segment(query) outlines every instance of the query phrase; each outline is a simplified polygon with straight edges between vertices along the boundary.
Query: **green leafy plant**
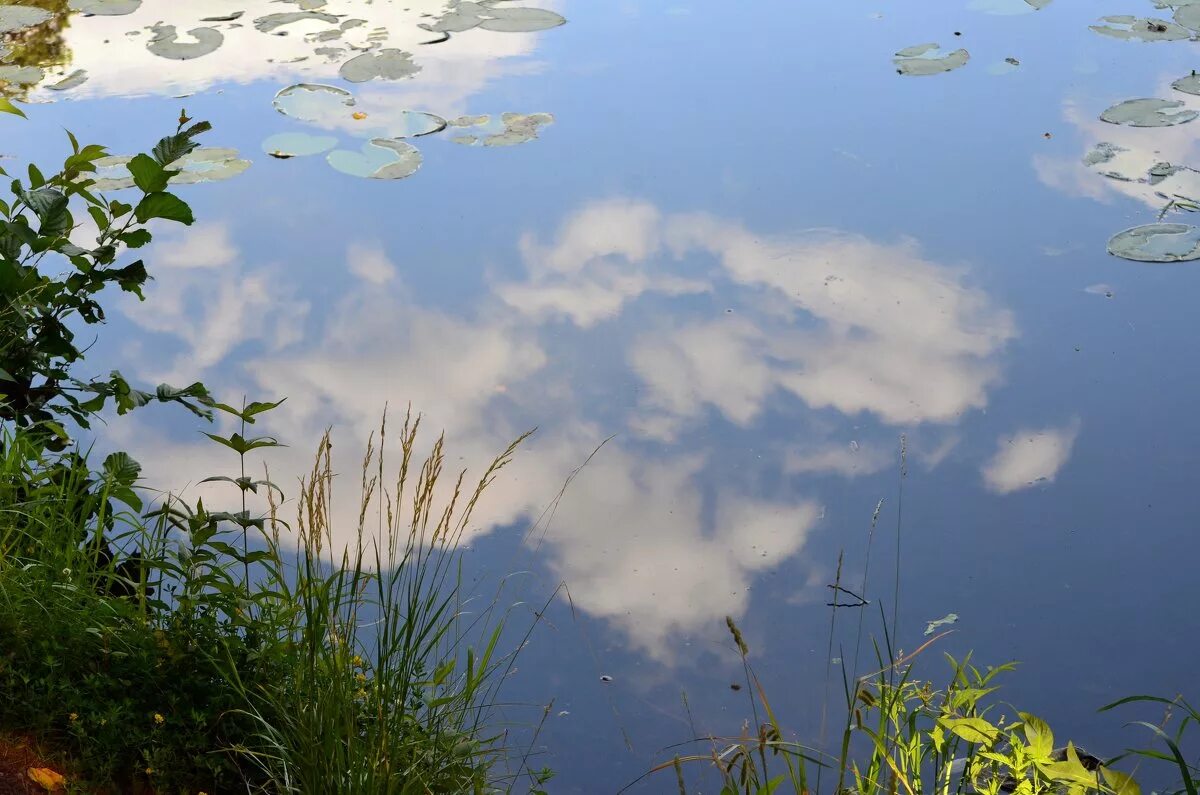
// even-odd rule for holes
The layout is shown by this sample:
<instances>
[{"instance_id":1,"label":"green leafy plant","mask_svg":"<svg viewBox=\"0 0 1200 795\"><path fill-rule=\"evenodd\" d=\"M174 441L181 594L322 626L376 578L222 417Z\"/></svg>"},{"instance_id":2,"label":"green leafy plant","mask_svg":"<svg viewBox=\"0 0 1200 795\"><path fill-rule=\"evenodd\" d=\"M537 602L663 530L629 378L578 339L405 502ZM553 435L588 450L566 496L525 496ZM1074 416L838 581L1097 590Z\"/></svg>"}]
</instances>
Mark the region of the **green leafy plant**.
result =
<instances>
[{"instance_id":1,"label":"green leafy plant","mask_svg":"<svg viewBox=\"0 0 1200 795\"><path fill-rule=\"evenodd\" d=\"M10 201L0 200L0 419L33 428L51 449L64 449L70 437L63 420L87 428L91 417L112 401L120 414L152 401L179 403L207 418L207 390L198 382L181 389L161 384L153 393L134 389L118 371L103 379L81 378L76 372L85 352L76 338L80 327L105 322L102 294L110 286L143 297L142 288L150 276L142 259L118 265L125 251L140 248L153 240L148 224L156 218L191 225L194 216L186 203L166 190L169 178L177 173L171 166L198 146L195 137L211 128L207 122L190 123L184 114L175 133L161 139L149 154L139 154L128 164L141 197L132 205L92 192L96 162L108 154L104 147L94 144L82 146L69 132L71 151L59 170L48 176L30 163L26 180L12 179ZM95 246L87 248L71 243L70 236L77 228L76 212L81 208L96 226Z\"/></svg>"}]
</instances>

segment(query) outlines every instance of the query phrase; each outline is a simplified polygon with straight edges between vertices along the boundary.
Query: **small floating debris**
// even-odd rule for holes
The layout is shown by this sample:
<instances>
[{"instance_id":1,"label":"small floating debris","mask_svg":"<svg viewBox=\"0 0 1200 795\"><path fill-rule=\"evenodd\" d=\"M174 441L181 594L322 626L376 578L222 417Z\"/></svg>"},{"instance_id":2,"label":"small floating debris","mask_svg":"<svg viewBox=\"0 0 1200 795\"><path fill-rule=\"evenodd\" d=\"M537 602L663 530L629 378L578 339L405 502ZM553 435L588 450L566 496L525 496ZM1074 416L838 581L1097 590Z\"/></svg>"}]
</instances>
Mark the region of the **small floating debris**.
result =
<instances>
[{"instance_id":1,"label":"small floating debris","mask_svg":"<svg viewBox=\"0 0 1200 795\"><path fill-rule=\"evenodd\" d=\"M927 622L926 628L923 634L926 636L932 635L940 627L954 625L958 620L958 615L954 613L949 613L943 618Z\"/></svg>"},{"instance_id":2,"label":"small floating debris","mask_svg":"<svg viewBox=\"0 0 1200 795\"><path fill-rule=\"evenodd\" d=\"M395 180L410 176L418 170L422 163L422 156L417 148L403 141L380 138L375 138L364 144L360 152L337 150L329 153L326 160L334 169L350 175L365 178Z\"/></svg>"},{"instance_id":3,"label":"small floating debris","mask_svg":"<svg viewBox=\"0 0 1200 795\"><path fill-rule=\"evenodd\" d=\"M608 675L600 675L600 681L604 683L610 683L613 681L613 677Z\"/></svg>"},{"instance_id":4,"label":"small floating debris","mask_svg":"<svg viewBox=\"0 0 1200 795\"><path fill-rule=\"evenodd\" d=\"M939 51L940 45L936 43L927 43L904 48L896 53L893 61L899 74L917 76L933 75L954 70L966 64L969 60L969 52L964 49L958 49L943 55L930 55Z\"/></svg>"},{"instance_id":5,"label":"small floating debris","mask_svg":"<svg viewBox=\"0 0 1200 795\"><path fill-rule=\"evenodd\" d=\"M1131 15L1102 16L1100 22L1107 24L1090 26L1091 30L1100 34L1120 39L1150 41L1172 41L1188 39L1193 35L1191 31L1179 24L1161 19L1136 17Z\"/></svg>"},{"instance_id":6,"label":"small floating debris","mask_svg":"<svg viewBox=\"0 0 1200 795\"><path fill-rule=\"evenodd\" d=\"M1177 100L1168 100L1157 98L1141 98L1124 101L1109 108L1100 115L1100 119L1108 123L1138 127L1159 127L1172 126L1189 122L1195 119L1200 113L1184 107L1184 102Z\"/></svg>"},{"instance_id":7,"label":"small floating debris","mask_svg":"<svg viewBox=\"0 0 1200 795\"><path fill-rule=\"evenodd\" d=\"M224 42L224 35L216 28L200 27L190 29L187 34L196 40L192 42L180 42L175 25L156 25L151 27L153 37L147 44L147 49L152 53L161 57L176 60L189 60L209 54L219 48Z\"/></svg>"},{"instance_id":8,"label":"small floating debris","mask_svg":"<svg viewBox=\"0 0 1200 795\"><path fill-rule=\"evenodd\" d=\"M1108 299L1112 299L1115 295L1115 291L1110 285L1103 283L1097 283L1084 288L1085 293L1096 295L1100 295Z\"/></svg>"},{"instance_id":9,"label":"small floating debris","mask_svg":"<svg viewBox=\"0 0 1200 795\"><path fill-rule=\"evenodd\" d=\"M1112 237L1108 242L1107 249L1110 254L1128 260L1143 262L1162 263L1188 261L1200 259L1200 228L1191 225L1174 223L1153 223L1125 230Z\"/></svg>"}]
</instances>

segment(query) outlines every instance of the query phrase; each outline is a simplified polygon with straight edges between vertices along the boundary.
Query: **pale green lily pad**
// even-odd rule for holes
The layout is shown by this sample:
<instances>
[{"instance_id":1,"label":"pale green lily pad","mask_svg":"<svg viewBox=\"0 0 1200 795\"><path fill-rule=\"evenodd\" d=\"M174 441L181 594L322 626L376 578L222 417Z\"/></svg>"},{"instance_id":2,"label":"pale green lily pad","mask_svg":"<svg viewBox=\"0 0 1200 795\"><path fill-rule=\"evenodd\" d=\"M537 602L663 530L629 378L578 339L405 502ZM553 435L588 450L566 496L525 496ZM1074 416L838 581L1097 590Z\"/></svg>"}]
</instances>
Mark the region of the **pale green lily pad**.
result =
<instances>
[{"instance_id":1,"label":"pale green lily pad","mask_svg":"<svg viewBox=\"0 0 1200 795\"><path fill-rule=\"evenodd\" d=\"M303 121L322 122L345 118L349 115L346 109L355 106L355 97L347 90L322 84L299 83L282 89L275 96L273 104L277 111L286 116Z\"/></svg>"},{"instance_id":2,"label":"pale green lily pad","mask_svg":"<svg viewBox=\"0 0 1200 795\"><path fill-rule=\"evenodd\" d=\"M410 138L423 136L439 132L447 127L448 122L440 116L425 112L405 110L398 113L399 117L394 123L389 116L387 127L390 138Z\"/></svg>"},{"instance_id":3,"label":"pale green lily pad","mask_svg":"<svg viewBox=\"0 0 1200 795\"><path fill-rule=\"evenodd\" d=\"M77 87L85 82L89 78L85 69L78 69L57 82L46 86L48 89L58 91L66 91Z\"/></svg>"},{"instance_id":4,"label":"pale green lily pad","mask_svg":"<svg viewBox=\"0 0 1200 795\"><path fill-rule=\"evenodd\" d=\"M1053 0L972 0L968 7L973 10L995 15L1011 15L1028 14L1046 7Z\"/></svg>"},{"instance_id":5,"label":"pale green lily pad","mask_svg":"<svg viewBox=\"0 0 1200 795\"><path fill-rule=\"evenodd\" d=\"M245 11L236 11L226 14L201 18L201 22L232 22L238 20L244 15Z\"/></svg>"},{"instance_id":6,"label":"pale green lily pad","mask_svg":"<svg viewBox=\"0 0 1200 795\"><path fill-rule=\"evenodd\" d=\"M1179 79L1175 81L1171 84L1173 89L1186 93L1194 95L1200 95L1200 76L1194 72L1192 74Z\"/></svg>"},{"instance_id":7,"label":"pale green lily pad","mask_svg":"<svg viewBox=\"0 0 1200 795\"><path fill-rule=\"evenodd\" d=\"M536 32L550 29L565 24L567 19L556 13L545 9L517 7L495 7L487 9L488 18L481 21L477 27L496 32Z\"/></svg>"},{"instance_id":8,"label":"pale green lily pad","mask_svg":"<svg viewBox=\"0 0 1200 795\"><path fill-rule=\"evenodd\" d=\"M68 4L70 9L87 14L102 16L118 16L130 14L137 10L142 5L142 0L70 0Z\"/></svg>"},{"instance_id":9,"label":"pale green lily pad","mask_svg":"<svg viewBox=\"0 0 1200 795\"><path fill-rule=\"evenodd\" d=\"M41 68L34 66L0 65L0 83L23 85L33 85L39 82L44 78L45 74Z\"/></svg>"},{"instance_id":10,"label":"pale green lily pad","mask_svg":"<svg viewBox=\"0 0 1200 795\"><path fill-rule=\"evenodd\" d=\"M223 34L215 28L201 27L191 29L186 33L195 39L195 42L179 42L175 25L157 25L152 27L153 37L147 44L147 49L152 53L161 57L177 60L187 60L197 58L211 53L221 46L225 40Z\"/></svg>"},{"instance_id":11,"label":"pale green lily pad","mask_svg":"<svg viewBox=\"0 0 1200 795\"><path fill-rule=\"evenodd\" d=\"M224 180L242 173L251 165L250 161L238 158L238 150L226 148L201 147L186 155L170 167L180 172L169 179L170 184L191 184ZM101 158L95 161L96 171L93 190L100 191L118 190L133 187L135 182L127 167L133 156L118 155Z\"/></svg>"},{"instance_id":12,"label":"pale green lily pad","mask_svg":"<svg viewBox=\"0 0 1200 795\"><path fill-rule=\"evenodd\" d=\"M486 114L481 115L469 116L460 116L448 122L448 126L459 127L472 127L487 124L490 120L490 116Z\"/></svg>"},{"instance_id":13,"label":"pale green lily pad","mask_svg":"<svg viewBox=\"0 0 1200 795\"><path fill-rule=\"evenodd\" d=\"M1200 259L1200 228L1191 225L1171 223L1155 223L1136 227L1120 232L1109 240L1107 247L1109 253L1121 258L1135 261L1159 263L1188 261Z\"/></svg>"},{"instance_id":14,"label":"pale green lily pad","mask_svg":"<svg viewBox=\"0 0 1200 795\"><path fill-rule=\"evenodd\" d=\"M492 120L490 116L462 117L455 120L453 126L460 128L478 128L474 134L454 137L451 141L461 145L497 147L521 144L536 139L541 127L553 123L554 115L547 113L522 114L518 113L503 113L499 120ZM475 124L463 124L462 122L477 119L484 120Z\"/></svg>"},{"instance_id":15,"label":"pale green lily pad","mask_svg":"<svg viewBox=\"0 0 1200 795\"><path fill-rule=\"evenodd\" d=\"M1111 162L1119 153L1129 151L1125 148L1108 142L1100 142L1093 147L1083 159L1083 163L1089 167Z\"/></svg>"},{"instance_id":16,"label":"pale green lily pad","mask_svg":"<svg viewBox=\"0 0 1200 795\"><path fill-rule=\"evenodd\" d=\"M1178 100L1167 100L1156 98L1141 98L1124 101L1109 108L1100 115L1100 119L1108 123L1139 127L1161 127L1178 125L1192 121L1200 114L1196 111L1185 108L1183 102Z\"/></svg>"},{"instance_id":17,"label":"pale green lily pad","mask_svg":"<svg viewBox=\"0 0 1200 795\"><path fill-rule=\"evenodd\" d=\"M1104 25L1091 25L1090 29L1103 35L1121 39L1133 39L1147 41L1174 41L1192 38L1192 32L1178 24L1160 19L1135 17L1130 15L1115 15L1100 18Z\"/></svg>"},{"instance_id":18,"label":"pale green lily pad","mask_svg":"<svg viewBox=\"0 0 1200 795\"><path fill-rule=\"evenodd\" d=\"M1180 25L1193 31L1200 31L1200 5L1193 4L1191 5L1184 5L1177 8L1174 14L1175 21Z\"/></svg>"},{"instance_id":19,"label":"pale green lily pad","mask_svg":"<svg viewBox=\"0 0 1200 795\"><path fill-rule=\"evenodd\" d=\"M327 13L309 10L274 13L255 19L253 23L254 27L261 32L270 33L285 25L307 20L315 20L331 24L339 22L339 17Z\"/></svg>"},{"instance_id":20,"label":"pale green lily pad","mask_svg":"<svg viewBox=\"0 0 1200 795\"><path fill-rule=\"evenodd\" d=\"M376 52L363 53L343 63L339 70L339 75L349 82L357 83L364 82L377 78L388 80L395 80L410 77L420 71L421 67L412 61L412 54L396 49L383 49Z\"/></svg>"},{"instance_id":21,"label":"pale green lily pad","mask_svg":"<svg viewBox=\"0 0 1200 795\"><path fill-rule=\"evenodd\" d=\"M344 173L359 177L377 179L400 179L410 176L418 170L422 163L422 156L417 148L405 142L396 140L377 138L365 143L360 152L337 150L328 154L327 161L333 168Z\"/></svg>"},{"instance_id":22,"label":"pale green lily pad","mask_svg":"<svg viewBox=\"0 0 1200 795\"><path fill-rule=\"evenodd\" d=\"M958 620L958 615L954 613L949 613L943 618L927 622L927 625L923 635L927 636L931 635L940 627L954 625Z\"/></svg>"},{"instance_id":23,"label":"pale green lily pad","mask_svg":"<svg viewBox=\"0 0 1200 795\"><path fill-rule=\"evenodd\" d=\"M41 8L30 6L0 5L0 33L8 33L39 25L49 20L52 16L49 12Z\"/></svg>"},{"instance_id":24,"label":"pale green lily pad","mask_svg":"<svg viewBox=\"0 0 1200 795\"><path fill-rule=\"evenodd\" d=\"M295 132L272 135L263 141L262 148L265 153L277 158L285 158L309 156L325 152L336 146L338 139L332 136L324 136Z\"/></svg>"},{"instance_id":25,"label":"pale green lily pad","mask_svg":"<svg viewBox=\"0 0 1200 795\"><path fill-rule=\"evenodd\" d=\"M928 43L905 48L897 52L893 60L900 74L918 76L932 75L950 71L961 67L969 61L969 52L964 49L959 49L943 55L930 55L939 49L938 43Z\"/></svg>"},{"instance_id":26,"label":"pale green lily pad","mask_svg":"<svg viewBox=\"0 0 1200 795\"><path fill-rule=\"evenodd\" d=\"M451 33L465 32L478 26L484 19L488 9L479 3L463 0L440 17L437 22L422 27L432 31Z\"/></svg>"}]
</instances>

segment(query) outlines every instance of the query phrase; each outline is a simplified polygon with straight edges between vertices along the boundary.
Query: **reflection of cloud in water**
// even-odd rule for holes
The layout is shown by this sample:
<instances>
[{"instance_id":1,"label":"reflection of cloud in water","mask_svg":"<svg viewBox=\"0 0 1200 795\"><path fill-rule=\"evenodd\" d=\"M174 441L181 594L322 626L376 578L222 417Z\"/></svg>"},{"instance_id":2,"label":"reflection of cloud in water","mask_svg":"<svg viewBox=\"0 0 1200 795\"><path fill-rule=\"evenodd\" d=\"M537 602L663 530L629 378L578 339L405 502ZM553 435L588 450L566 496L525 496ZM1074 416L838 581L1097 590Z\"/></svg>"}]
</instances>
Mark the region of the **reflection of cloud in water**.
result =
<instances>
[{"instance_id":1,"label":"reflection of cloud in water","mask_svg":"<svg viewBox=\"0 0 1200 795\"><path fill-rule=\"evenodd\" d=\"M1156 211L1167 203L1157 193L1200 197L1200 173L1186 168L1159 181L1144 181L1153 166L1164 162L1179 166L1200 167L1200 150L1194 126L1200 121L1174 127L1136 128L1106 123L1090 113L1076 101L1069 100L1064 104L1063 118L1077 128L1084 150L1070 156L1034 155L1033 164L1040 182L1070 195L1104 201L1122 195L1137 199ZM1162 80L1155 96L1183 101L1186 108L1200 111L1200 98L1170 88L1171 79ZM1118 149L1110 161L1090 165L1084 162L1100 143L1111 143ZM1104 171L1123 175L1126 180L1103 176Z\"/></svg>"},{"instance_id":2,"label":"reflection of cloud in water","mask_svg":"<svg viewBox=\"0 0 1200 795\"><path fill-rule=\"evenodd\" d=\"M372 112L376 96L387 92L394 102L396 93L402 91L408 104L429 106L447 113L460 111L463 100L501 70L497 60L530 54L537 39L529 35L475 31L436 45L420 44L437 36L416 26L445 11L445 0L411 0L367 3L360 0L341 0L323 9L349 19L363 19L366 23L346 30L337 40L315 41L315 36L340 26L317 20L305 20L286 25L274 33L261 32L251 23L258 18L290 9L272 0L251 0L236 7L246 12L237 22L202 22L203 18L225 15L232 9L226 0L191 0L184 4L150 0L133 13L125 16L74 16L62 35L73 57L67 71L86 69L88 81L66 93L47 92L46 99L197 92L219 83L244 83L268 79L277 81L337 79L339 66L369 46L400 49L413 53L422 70L418 80L389 84L390 93L373 87L362 91L364 110ZM151 26L161 23L175 26L182 36L196 26L220 29L225 42L212 53L189 60L167 60L147 51ZM318 54L317 48L342 48L340 53ZM54 74L46 82L54 82L62 76Z\"/></svg>"},{"instance_id":3,"label":"reflection of cloud in water","mask_svg":"<svg viewBox=\"0 0 1200 795\"><path fill-rule=\"evenodd\" d=\"M386 402L427 411L427 427L446 429L452 467L476 471L511 439L535 424L543 428L481 503L476 534L538 515L575 467L622 421L671 444L611 441L576 479L559 505L540 549L552 573L566 581L580 610L611 622L648 654L669 661L671 637L718 626L720 616L745 612L756 576L797 557L820 510L794 483L768 494L752 472L716 475L717 452L706 434L684 434L710 405L739 426L755 423L771 393L796 395L809 407L875 415L888 423L949 422L963 412L986 404L998 353L1015 332L1012 319L951 269L923 259L912 242L884 245L856 236L822 232L777 240L707 215L665 214L646 202L616 200L589 204L568 218L551 244L521 239L526 276L496 286L497 297L455 314L421 306L382 246L368 241L348 246L345 269L355 277L343 294L312 302L315 317L298 339L296 298L261 293L271 269L248 269L220 225L201 226L157 247L173 265L156 272L155 295L127 311L141 327L178 338L187 348L171 369L207 381L218 393L290 398L261 429L296 445L302 454L272 457L273 477L287 486L305 469L303 450L330 422L336 427L335 468L353 491L361 447ZM634 335L623 358L584 372L549 354L557 320L572 322L601 349L614 339L604 320L624 314L638 298L686 302L717 291L738 313L668 325L677 307L655 305L652 322L665 331ZM879 471L895 458L889 441L836 439L835 423L823 421L829 431L764 449L765 464L796 478L825 473L849 477ZM646 384L642 403L626 418L619 407L585 403L584 395L607 394L632 372ZM175 448L164 471L179 483L214 473L186 468L211 459ZM343 493L338 505L345 541L354 532L354 500ZM934 464L953 446L954 438L939 432L927 453ZM622 322L641 325L643 317L628 311ZM587 371L597 383L578 382Z\"/></svg>"},{"instance_id":4,"label":"reflection of cloud in water","mask_svg":"<svg viewBox=\"0 0 1200 795\"><path fill-rule=\"evenodd\" d=\"M744 425L755 420L769 395L779 390L793 393L815 408L833 408L845 414L869 412L890 423L950 422L967 410L986 406L986 390L999 376L993 358L1016 332L1010 313L992 306L983 293L963 285L960 273L923 259L913 242L884 245L856 236L822 232L785 239L767 239L735 224L702 214L663 216L646 203L611 201L585 208L566 222L554 246L542 247L527 239L522 246L534 261L533 279L500 287L500 295L519 310L537 319L555 311L584 327L619 312L625 302L651 290L672 294L710 289L713 277L730 281L749 298L754 313L691 323L662 332L647 333L630 352L630 364L650 389L636 426L657 436L670 436L679 420L698 418L706 404L716 407L731 421ZM714 259L720 267L716 277L667 273L663 263L695 255Z\"/></svg>"},{"instance_id":5,"label":"reflection of cloud in water","mask_svg":"<svg viewBox=\"0 0 1200 795\"><path fill-rule=\"evenodd\" d=\"M1061 469L1068 461L1080 428L1080 421L1074 420L1064 426L1035 429L1020 429L1010 438L1000 438L997 452L982 468L983 479L988 489L996 493L1005 494L1031 487L1040 482L1053 482Z\"/></svg>"}]
</instances>

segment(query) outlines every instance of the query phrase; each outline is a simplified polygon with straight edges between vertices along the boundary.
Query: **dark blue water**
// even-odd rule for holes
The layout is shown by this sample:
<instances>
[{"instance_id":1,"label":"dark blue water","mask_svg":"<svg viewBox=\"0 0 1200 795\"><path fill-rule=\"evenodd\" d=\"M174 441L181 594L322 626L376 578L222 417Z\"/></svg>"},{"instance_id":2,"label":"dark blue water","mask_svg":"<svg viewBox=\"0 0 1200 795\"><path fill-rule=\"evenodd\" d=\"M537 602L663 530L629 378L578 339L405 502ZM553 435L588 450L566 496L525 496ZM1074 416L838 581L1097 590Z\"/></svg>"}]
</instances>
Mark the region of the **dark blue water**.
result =
<instances>
[{"instance_id":1,"label":"dark blue water","mask_svg":"<svg viewBox=\"0 0 1200 795\"><path fill-rule=\"evenodd\" d=\"M1089 31L1099 13L1163 16L1148 3L1057 0L1041 11L998 16L958 3L557 2L568 24L538 33L465 32L427 46L441 2L331 2L324 10L388 28L383 46L410 51L422 69L409 79L348 84L318 55L301 22L284 38L255 31L250 22L286 4L149 1L131 17L73 17L63 37L88 82L5 122L4 152L45 163L65 152L64 127L117 153L138 151L171 129L180 109L214 124L206 145L235 148L254 165L234 179L179 188L200 219L191 229L165 228L145 257L155 280L144 303L120 301L88 361L148 383L205 381L221 397L290 398L265 426L293 447L270 460L275 481L293 483L322 429L334 426L349 518L361 445L385 406L412 405L446 433L452 462L475 468L529 427L540 428L479 508L470 559L489 574L528 569L518 592L537 608L559 581L566 585L522 655L508 695L527 706L503 712L525 739L543 704L554 701L534 758L559 770L552 792L614 792L675 752L666 747L710 732L736 734L750 713L725 615L740 622L778 714L789 729L815 744L827 679L828 591L841 550L846 580L860 585L873 511L884 500L871 551L869 629L894 607L897 531L902 536L896 645L907 651L923 643L926 622L956 612L955 632L920 658L921 674L943 676L942 650L988 663L1022 660L1003 694L1095 752L1109 754L1142 737L1096 707L1132 692L1172 695L1191 686L1197 653L1195 484L1200 465L1194 302L1200 283L1197 265L1132 263L1106 254L1108 237L1154 219L1164 203L1149 185L1107 179L1081 161L1100 140L1125 147L1123 166L1200 163L1193 126L1131 129L1097 119L1118 100L1154 96L1200 103L1168 86L1198 64L1196 42L1128 42ZM368 124L386 130L405 108L444 116L553 113L535 140L512 146L460 146L451 131L410 140L424 156L419 172L399 181L362 179L334 171L321 155L274 160L260 143L280 131L336 135L339 149L358 150ZM153 407L109 424L102 443L129 449L161 487L187 485L230 466L186 413ZM276 91L301 81L349 88L366 116L307 124L272 108ZM168 61L145 52L146 24L223 26L225 46L192 61ZM929 41L971 52L966 67L926 78L897 76L891 57L899 48ZM525 534L571 473L612 436L568 488L549 524ZM858 614L843 609L833 656L850 660ZM243 28L197 20L244 8ZM672 788L670 772L639 791Z\"/></svg>"}]
</instances>

